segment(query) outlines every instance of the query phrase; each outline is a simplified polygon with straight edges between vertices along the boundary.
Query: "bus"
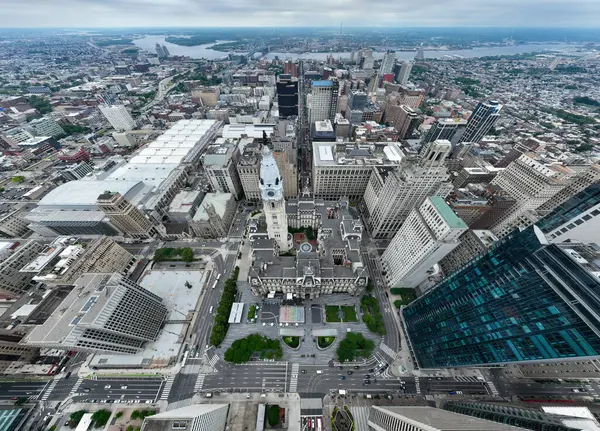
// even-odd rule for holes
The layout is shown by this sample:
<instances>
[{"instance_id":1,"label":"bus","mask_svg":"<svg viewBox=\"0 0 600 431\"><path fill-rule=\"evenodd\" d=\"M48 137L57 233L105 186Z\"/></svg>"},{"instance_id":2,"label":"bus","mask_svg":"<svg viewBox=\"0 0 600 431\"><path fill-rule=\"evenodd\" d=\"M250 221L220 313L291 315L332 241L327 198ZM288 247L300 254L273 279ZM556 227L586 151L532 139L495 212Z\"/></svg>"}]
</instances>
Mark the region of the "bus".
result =
<instances>
[{"instance_id":1,"label":"bus","mask_svg":"<svg viewBox=\"0 0 600 431\"><path fill-rule=\"evenodd\" d=\"M320 417L316 419L316 426L317 424L316 429L318 431L322 431L322 420Z\"/></svg>"},{"instance_id":2,"label":"bus","mask_svg":"<svg viewBox=\"0 0 600 431\"><path fill-rule=\"evenodd\" d=\"M212 289L215 289L217 285L218 281L215 281L212 286Z\"/></svg>"},{"instance_id":3,"label":"bus","mask_svg":"<svg viewBox=\"0 0 600 431\"><path fill-rule=\"evenodd\" d=\"M218 273L216 279L218 281L220 279L221 275L222 274Z\"/></svg>"}]
</instances>

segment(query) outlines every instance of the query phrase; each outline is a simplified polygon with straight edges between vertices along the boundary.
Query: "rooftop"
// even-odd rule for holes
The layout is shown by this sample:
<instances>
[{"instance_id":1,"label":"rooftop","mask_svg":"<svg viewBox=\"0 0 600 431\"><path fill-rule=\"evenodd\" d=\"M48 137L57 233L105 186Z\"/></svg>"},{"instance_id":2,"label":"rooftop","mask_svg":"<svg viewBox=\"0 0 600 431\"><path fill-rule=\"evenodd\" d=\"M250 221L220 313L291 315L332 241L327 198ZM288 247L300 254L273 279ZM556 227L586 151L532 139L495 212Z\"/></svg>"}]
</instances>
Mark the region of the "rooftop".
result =
<instances>
[{"instance_id":1,"label":"rooftop","mask_svg":"<svg viewBox=\"0 0 600 431\"><path fill-rule=\"evenodd\" d=\"M446 222L451 228L461 229L467 229L468 227L462 219L456 215L452 209L448 205L442 197L436 196L432 196L428 198Z\"/></svg>"},{"instance_id":2,"label":"rooftop","mask_svg":"<svg viewBox=\"0 0 600 431\"><path fill-rule=\"evenodd\" d=\"M317 81L312 81L312 86L315 87L329 87L333 86L333 81L329 80L321 80Z\"/></svg>"},{"instance_id":3,"label":"rooftop","mask_svg":"<svg viewBox=\"0 0 600 431\"><path fill-rule=\"evenodd\" d=\"M194 221L209 220L209 217L206 211L206 205L212 204L216 212L219 216L223 217L226 211L227 204L234 196L230 193L222 193L218 192L216 193L207 193L193 218Z\"/></svg>"}]
</instances>

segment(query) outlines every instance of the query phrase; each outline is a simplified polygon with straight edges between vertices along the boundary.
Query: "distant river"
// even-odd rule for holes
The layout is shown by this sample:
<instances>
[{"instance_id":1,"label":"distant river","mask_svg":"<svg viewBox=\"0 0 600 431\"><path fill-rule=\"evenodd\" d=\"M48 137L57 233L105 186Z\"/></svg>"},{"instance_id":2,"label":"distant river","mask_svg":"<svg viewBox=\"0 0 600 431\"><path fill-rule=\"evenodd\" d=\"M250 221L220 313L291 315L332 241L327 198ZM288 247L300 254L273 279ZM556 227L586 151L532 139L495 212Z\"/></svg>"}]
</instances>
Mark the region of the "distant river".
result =
<instances>
[{"instance_id":1,"label":"distant river","mask_svg":"<svg viewBox=\"0 0 600 431\"><path fill-rule=\"evenodd\" d=\"M524 45L476 48L467 50L439 51L424 51L424 58L450 58L454 56L468 58L501 55L510 55L548 51L558 51L574 55L582 55L583 53L576 52L578 46L566 44L526 44ZM140 48L148 51L155 52L155 44L159 43L166 46L173 55L187 56L191 58L203 58L212 60L224 57L229 53L207 49L215 43L193 46L181 46L165 42L165 36L148 36L135 40L132 42ZM304 59L325 60L330 53L335 57L350 58L350 52L322 53L281 53L271 52L264 57L271 60L276 56L283 60L288 58L297 59ZM409 60L415 58L416 52L406 52L396 51L396 58ZM374 58L383 58L384 52L374 52Z\"/></svg>"}]
</instances>

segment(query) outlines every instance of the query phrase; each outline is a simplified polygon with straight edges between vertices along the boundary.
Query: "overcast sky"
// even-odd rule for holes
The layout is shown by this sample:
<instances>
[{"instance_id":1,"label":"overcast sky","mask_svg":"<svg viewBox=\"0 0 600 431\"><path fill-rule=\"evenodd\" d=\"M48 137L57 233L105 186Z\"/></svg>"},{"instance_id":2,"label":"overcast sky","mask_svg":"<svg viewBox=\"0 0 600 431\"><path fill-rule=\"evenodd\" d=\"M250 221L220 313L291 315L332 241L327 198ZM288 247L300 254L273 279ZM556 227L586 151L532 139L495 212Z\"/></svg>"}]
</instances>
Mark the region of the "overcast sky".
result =
<instances>
[{"instance_id":1,"label":"overcast sky","mask_svg":"<svg viewBox=\"0 0 600 431\"><path fill-rule=\"evenodd\" d=\"M421 26L484 26L592 27L597 27L600 20L600 0L359 0L142 0L0 0L0 27L80 27L187 26L191 27L216 26L339 26L340 21L345 25L390 26L416 27Z\"/></svg>"}]
</instances>

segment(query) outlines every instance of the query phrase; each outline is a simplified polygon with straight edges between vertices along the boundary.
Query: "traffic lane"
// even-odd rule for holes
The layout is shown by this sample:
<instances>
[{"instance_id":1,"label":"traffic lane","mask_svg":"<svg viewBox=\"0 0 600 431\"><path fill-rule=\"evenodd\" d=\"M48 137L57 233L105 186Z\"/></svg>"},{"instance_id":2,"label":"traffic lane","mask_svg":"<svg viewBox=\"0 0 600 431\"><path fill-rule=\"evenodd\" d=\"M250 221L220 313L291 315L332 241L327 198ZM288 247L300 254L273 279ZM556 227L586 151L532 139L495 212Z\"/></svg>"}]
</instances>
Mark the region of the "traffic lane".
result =
<instances>
[{"instance_id":1,"label":"traffic lane","mask_svg":"<svg viewBox=\"0 0 600 431\"><path fill-rule=\"evenodd\" d=\"M485 382L469 382L447 381L428 381L426 384L421 378L420 383L422 393L429 392L445 393L453 391L468 391L475 392L484 391L489 394L489 391Z\"/></svg>"},{"instance_id":2,"label":"traffic lane","mask_svg":"<svg viewBox=\"0 0 600 431\"><path fill-rule=\"evenodd\" d=\"M284 389L288 383L289 366L287 371L284 366L272 367L265 368L258 366L253 367L236 366L222 370L219 374L206 375L203 385L203 390L208 389L231 388L259 388L267 390L270 389Z\"/></svg>"},{"instance_id":3,"label":"traffic lane","mask_svg":"<svg viewBox=\"0 0 600 431\"><path fill-rule=\"evenodd\" d=\"M551 384L516 382L511 383L511 392L517 395L538 395L542 394L551 395L589 396L593 396L596 390L592 388L588 388L587 385L579 383ZM580 392L575 392L572 390L577 390ZM581 392L583 388L585 391Z\"/></svg>"},{"instance_id":4,"label":"traffic lane","mask_svg":"<svg viewBox=\"0 0 600 431\"><path fill-rule=\"evenodd\" d=\"M153 380L83 380L77 392L80 394L85 394L88 398L93 397L110 398L114 399L122 396L129 399L144 398L154 398L160 390L163 382L159 379ZM122 389L125 385L126 389Z\"/></svg>"},{"instance_id":5,"label":"traffic lane","mask_svg":"<svg viewBox=\"0 0 600 431\"><path fill-rule=\"evenodd\" d=\"M30 396L34 396L39 394L48 382L46 381L41 381L39 382L4 382L0 383L0 400L9 400L14 397Z\"/></svg>"}]
</instances>

